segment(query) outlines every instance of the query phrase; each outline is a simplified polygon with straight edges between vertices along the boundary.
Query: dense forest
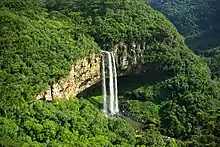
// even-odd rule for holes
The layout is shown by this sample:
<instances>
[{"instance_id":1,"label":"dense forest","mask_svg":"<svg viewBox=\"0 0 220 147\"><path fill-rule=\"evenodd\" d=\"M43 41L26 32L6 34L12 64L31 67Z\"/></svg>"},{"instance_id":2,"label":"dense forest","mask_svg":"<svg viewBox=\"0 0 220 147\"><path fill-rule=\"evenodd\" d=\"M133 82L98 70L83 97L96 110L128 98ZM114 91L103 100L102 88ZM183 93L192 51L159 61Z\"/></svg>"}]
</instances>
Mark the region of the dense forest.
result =
<instances>
[{"instance_id":1,"label":"dense forest","mask_svg":"<svg viewBox=\"0 0 220 147\"><path fill-rule=\"evenodd\" d=\"M213 45L211 40L215 39L212 33L219 31L219 19L216 19L219 11L219 1L200 1L198 6L192 1L160 1L155 0L151 1L152 6L168 15L171 22L163 15L141 0L0 0L0 146L83 146L156 146L160 147L165 146L173 147L178 146L218 146L220 142L220 84L219 47L212 46L204 54L213 58L201 58L186 46L184 37L189 40L201 37L209 37L208 43ZM151 66L154 71L159 74L160 78L154 77L154 73L150 75L151 81L135 89L128 90L120 97L120 109L145 126L137 130L130 122L123 118L114 116L110 117L103 116L98 106L93 103L95 101L101 105L102 103L101 96L86 98L74 97L70 100L39 101L34 100L38 94L47 88L47 85L55 83L60 79L68 75L72 65L79 59L93 53L98 53L102 50L110 50L113 46L121 41L128 43L132 42L145 43L142 62L137 64ZM184 3L181 7L174 4L178 3ZM198 44L198 49L202 51Z\"/></svg>"},{"instance_id":2,"label":"dense forest","mask_svg":"<svg viewBox=\"0 0 220 147\"><path fill-rule=\"evenodd\" d=\"M204 52L204 50L215 47L217 45L219 45L220 41L219 39L220 23L219 15L220 11L220 2L217 0L199 0L195 1L191 0L151 0L150 5L154 8L160 11L168 17L170 21L174 23L178 30L186 39L188 45L194 50L198 53Z\"/></svg>"},{"instance_id":3,"label":"dense forest","mask_svg":"<svg viewBox=\"0 0 220 147\"><path fill-rule=\"evenodd\" d=\"M219 37L220 29L220 1L216 0L199 0L195 1L191 0L144 0L148 3L154 8L159 11L163 13L177 28L180 33L184 36L186 43L189 47L191 49L198 55L204 57L210 69L212 74L212 78L218 79L219 77L218 71L219 67L219 58L220 54L219 50L220 46L220 35Z\"/></svg>"}]
</instances>

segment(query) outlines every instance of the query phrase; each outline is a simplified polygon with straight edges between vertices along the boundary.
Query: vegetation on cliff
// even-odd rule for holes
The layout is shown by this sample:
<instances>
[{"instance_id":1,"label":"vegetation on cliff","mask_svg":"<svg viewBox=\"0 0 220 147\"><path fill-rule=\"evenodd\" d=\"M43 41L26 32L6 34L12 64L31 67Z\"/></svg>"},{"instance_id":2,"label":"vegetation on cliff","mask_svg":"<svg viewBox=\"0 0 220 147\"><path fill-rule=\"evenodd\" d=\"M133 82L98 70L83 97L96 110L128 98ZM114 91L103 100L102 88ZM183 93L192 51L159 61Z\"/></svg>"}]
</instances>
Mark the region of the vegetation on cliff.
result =
<instances>
[{"instance_id":1,"label":"vegetation on cliff","mask_svg":"<svg viewBox=\"0 0 220 147\"><path fill-rule=\"evenodd\" d=\"M90 36L86 34L84 27L75 23L68 17L58 12L54 12L48 13L46 9L42 8L34 3L40 4L36 1L20 1L6 0L0 2L0 25L1 29L0 36L1 34L0 47L0 78L1 82L0 87L0 91L1 103L10 105L14 103L15 104L20 101L24 101L31 100L36 97L37 94L47 87L47 85L52 84L69 73L72 63L78 59L92 52L96 52L100 49Z\"/></svg>"},{"instance_id":2,"label":"vegetation on cliff","mask_svg":"<svg viewBox=\"0 0 220 147\"><path fill-rule=\"evenodd\" d=\"M206 145L215 146L220 143L219 136L220 125L219 120L220 116L219 111L220 102L219 95L219 82L211 78L218 75L216 64L211 65L211 73L204 60L195 55L184 43L184 38L179 34L174 26L160 13L154 10L142 1L136 0L52 0L48 1L40 0L2 0L0 4L0 45L0 98L1 111L0 124L0 145L13 146L16 141L18 146L25 145L47 145L51 146L65 144L69 146L136 146L140 145L153 146L174 146L188 145L199 146ZM163 78L157 79L152 76L153 81L126 93L121 101L121 109L125 111L141 122L145 123L145 128L137 134L123 119L104 118L99 111L87 101L83 100L68 101L57 101L49 103L39 101L31 103L26 103L32 99L48 85L57 81L68 73L71 65L78 59L100 49L111 50L114 45L121 42L141 44L143 49L143 58L138 66L150 65L149 70L153 70L162 74ZM218 61L219 56L212 60ZM172 138L166 140L163 136Z\"/></svg>"}]
</instances>

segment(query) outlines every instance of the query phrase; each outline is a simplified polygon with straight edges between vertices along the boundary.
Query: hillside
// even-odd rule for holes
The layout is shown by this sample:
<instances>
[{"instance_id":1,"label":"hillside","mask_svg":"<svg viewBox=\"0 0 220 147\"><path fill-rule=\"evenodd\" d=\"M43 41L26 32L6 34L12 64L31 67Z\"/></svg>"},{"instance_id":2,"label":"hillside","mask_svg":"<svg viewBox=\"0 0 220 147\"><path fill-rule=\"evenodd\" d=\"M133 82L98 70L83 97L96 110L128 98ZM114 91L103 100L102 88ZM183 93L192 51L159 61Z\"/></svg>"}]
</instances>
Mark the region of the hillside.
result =
<instances>
[{"instance_id":1,"label":"hillside","mask_svg":"<svg viewBox=\"0 0 220 147\"><path fill-rule=\"evenodd\" d=\"M7 1L1 1L1 11L0 15L1 19L1 48L0 52L1 56L0 60L1 72L1 78L0 92L1 100L4 103L9 102L9 106L13 102L32 100L40 92L50 83L53 83L63 76L67 75L70 70L71 65L78 59L90 54L92 52L98 52L99 48L98 46L89 35L86 35L86 30L83 26L79 25L66 16L58 12L54 12L48 13L47 10L37 5L34 5L33 1ZM40 3L36 1L35 3Z\"/></svg>"},{"instance_id":2,"label":"hillside","mask_svg":"<svg viewBox=\"0 0 220 147\"><path fill-rule=\"evenodd\" d=\"M220 43L219 36L220 27L219 22L219 18L220 10L219 8L220 4L218 0L199 0L195 1L191 0L151 0L150 5L154 8L158 10L168 17L175 25L180 33L186 38L187 43L189 46L191 48L199 54L203 54L204 50L209 48L213 48L214 47Z\"/></svg>"},{"instance_id":3,"label":"hillside","mask_svg":"<svg viewBox=\"0 0 220 147\"><path fill-rule=\"evenodd\" d=\"M153 9L142 1L136 0L91 0L87 1L73 0L52 0L48 1L38 0L2 0L0 4L0 36L0 95L1 99L0 128L0 144L4 146L51 146L64 144L68 146L157 146L203 146L207 145L216 146L220 143L219 136L220 126L219 122L220 115L219 82L213 79L205 61L196 55L185 45L184 40L175 27L165 16ZM46 89L46 87L66 77L71 70L71 66L79 60L93 53L99 54L101 49L111 51L117 50L119 55L124 55L122 49L131 50L133 46L141 51L141 55L137 59L138 63L134 66L147 69L146 73L140 73L151 80L138 87L131 89L120 95L120 110L129 114L144 125L143 129L136 131L130 126L129 122L117 117L104 117L92 103L102 103L101 96L93 97L92 94L88 100L81 98L77 100L73 97L71 101L57 100L50 102L34 101L38 94ZM128 66L125 70L132 72L132 57L128 54ZM117 63L118 72L122 71L120 63ZM170 139L163 138L169 135ZM213 65L214 70L218 69Z\"/></svg>"}]
</instances>

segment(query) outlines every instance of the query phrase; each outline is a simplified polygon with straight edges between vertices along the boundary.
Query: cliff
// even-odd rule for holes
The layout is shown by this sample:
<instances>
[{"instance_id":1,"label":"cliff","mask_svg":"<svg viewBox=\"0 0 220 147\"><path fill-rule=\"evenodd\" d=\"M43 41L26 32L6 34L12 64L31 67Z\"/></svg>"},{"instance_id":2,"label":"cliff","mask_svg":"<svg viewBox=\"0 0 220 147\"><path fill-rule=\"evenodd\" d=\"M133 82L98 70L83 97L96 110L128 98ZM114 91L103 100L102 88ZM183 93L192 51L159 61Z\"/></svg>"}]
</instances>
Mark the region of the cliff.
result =
<instances>
[{"instance_id":1,"label":"cliff","mask_svg":"<svg viewBox=\"0 0 220 147\"><path fill-rule=\"evenodd\" d=\"M100 64L101 64L100 60L101 60L99 55L97 54L92 54L88 56L81 59L80 59L73 64L68 76L59 81L59 82L52 85L49 85L46 91L37 96L37 99L54 100L52 99L59 98L64 98L68 99L72 96L76 96L79 93L90 87L100 81ZM119 42L121 43L116 44L110 51L114 53L115 58L117 67L117 72L118 76L122 76L132 74L139 74L147 71L147 66L144 66L143 61L143 57L142 53L144 52L145 47L145 43L139 44L137 44L134 42L127 44L123 42Z\"/></svg>"},{"instance_id":2,"label":"cliff","mask_svg":"<svg viewBox=\"0 0 220 147\"><path fill-rule=\"evenodd\" d=\"M48 89L44 92L37 96L37 99L54 100L52 99L59 98L64 98L68 99L72 96L75 96L80 92L91 86L97 82L100 78L100 59L99 55L95 54L92 54L88 56L78 60L72 66L71 70L66 78L64 78L57 83L48 86Z\"/></svg>"}]
</instances>

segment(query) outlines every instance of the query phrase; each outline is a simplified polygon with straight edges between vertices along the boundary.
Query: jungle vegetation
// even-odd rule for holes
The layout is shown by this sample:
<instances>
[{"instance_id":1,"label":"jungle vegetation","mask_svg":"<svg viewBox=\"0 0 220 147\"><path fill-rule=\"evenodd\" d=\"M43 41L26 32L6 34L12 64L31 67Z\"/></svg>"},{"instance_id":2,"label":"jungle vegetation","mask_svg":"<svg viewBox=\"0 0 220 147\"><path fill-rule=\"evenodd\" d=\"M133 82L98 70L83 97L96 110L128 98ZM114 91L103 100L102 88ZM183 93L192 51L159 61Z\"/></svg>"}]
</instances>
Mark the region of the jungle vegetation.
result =
<instances>
[{"instance_id":1,"label":"jungle vegetation","mask_svg":"<svg viewBox=\"0 0 220 147\"><path fill-rule=\"evenodd\" d=\"M189 49L173 24L161 13L153 9L143 1L137 0L0 0L0 142L1 146L119 146L168 146L172 147L179 146L216 146L220 144L220 122L219 73L218 68L219 56L216 56L208 61L196 55ZM129 123L122 118L102 116L101 112L90 101L83 98L73 98L69 101L57 100L52 102L34 101L35 97L49 85L55 83L61 78L66 76L70 70L71 65L77 60L91 53L98 53L100 49L109 50L117 43L122 41L127 43L134 42L141 43L146 42L143 59L140 65L151 65L155 71L163 73L163 79L155 79L151 82L134 90L128 91L122 97L120 101L120 108L145 125L143 129L135 131ZM219 48L215 48L216 53Z\"/></svg>"},{"instance_id":2,"label":"jungle vegetation","mask_svg":"<svg viewBox=\"0 0 220 147\"><path fill-rule=\"evenodd\" d=\"M152 7L160 11L169 18L170 21L174 23L178 30L186 39L186 41L190 48L191 48L198 54L200 54L207 50L209 50L209 48L213 48L219 45L220 41L219 38L220 24L219 26L220 18L219 20L220 8L220 2L217 0L199 0L195 1L191 0L151 0L150 2L148 1Z\"/></svg>"}]
</instances>

